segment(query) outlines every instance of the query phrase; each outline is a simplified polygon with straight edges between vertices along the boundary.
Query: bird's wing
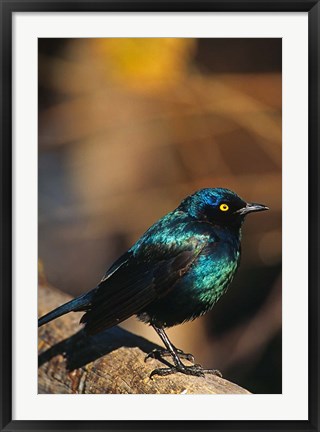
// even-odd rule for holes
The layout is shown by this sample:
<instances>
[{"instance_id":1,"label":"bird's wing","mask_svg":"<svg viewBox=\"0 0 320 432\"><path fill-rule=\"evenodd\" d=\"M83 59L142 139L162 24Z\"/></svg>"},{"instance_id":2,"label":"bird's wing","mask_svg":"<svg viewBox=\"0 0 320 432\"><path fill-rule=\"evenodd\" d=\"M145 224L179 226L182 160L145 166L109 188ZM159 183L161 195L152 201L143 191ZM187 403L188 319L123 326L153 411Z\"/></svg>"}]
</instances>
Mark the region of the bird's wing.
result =
<instances>
[{"instance_id":1,"label":"bird's wing","mask_svg":"<svg viewBox=\"0 0 320 432\"><path fill-rule=\"evenodd\" d=\"M207 243L207 239L191 237L188 241L183 242L183 246L157 244L142 245L139 249L138 253L128 252L111 267L96 289L91 302L90 308L82 318L80 322L85 323L86 332L93 334L115 325L136 314L153 301L162 297L173 287L177 280L185 274Z\"/></svg>"}]
</instances>

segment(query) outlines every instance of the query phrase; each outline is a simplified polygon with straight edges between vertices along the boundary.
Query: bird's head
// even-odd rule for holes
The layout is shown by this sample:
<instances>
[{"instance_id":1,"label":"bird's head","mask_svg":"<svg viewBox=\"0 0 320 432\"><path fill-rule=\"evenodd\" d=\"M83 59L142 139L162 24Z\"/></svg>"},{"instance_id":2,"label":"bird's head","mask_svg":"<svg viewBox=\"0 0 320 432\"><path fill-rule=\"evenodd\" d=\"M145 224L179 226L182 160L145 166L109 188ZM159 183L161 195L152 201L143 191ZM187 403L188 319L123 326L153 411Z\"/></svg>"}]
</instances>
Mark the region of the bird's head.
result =
<instances>
[{"instance_id":1,"label":"bird's head","mask_svg":"<svg viewBox=\"0 0 320 432\"><path fill-rule=\"evenodd\" d=\"M198 191L184 199L178 208L189 214L190 216L199 220L223 226L233 226L240 227L246 215L252 212L264 211L269 209L265 205L254 203L248 203L241 198L234 192L230 190L222 188L206 188Z\"/></svg>"}]
</instances>

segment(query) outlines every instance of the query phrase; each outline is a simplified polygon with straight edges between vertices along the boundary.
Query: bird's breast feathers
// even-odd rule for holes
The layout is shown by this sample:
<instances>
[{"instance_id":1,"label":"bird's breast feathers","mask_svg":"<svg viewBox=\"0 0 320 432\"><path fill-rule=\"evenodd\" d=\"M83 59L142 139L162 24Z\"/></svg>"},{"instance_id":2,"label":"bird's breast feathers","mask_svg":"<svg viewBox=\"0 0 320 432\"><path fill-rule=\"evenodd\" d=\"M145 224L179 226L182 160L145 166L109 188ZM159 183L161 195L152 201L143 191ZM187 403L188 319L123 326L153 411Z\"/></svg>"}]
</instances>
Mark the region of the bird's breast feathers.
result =
<instances>
[{"instance_id":1,"label":"bird's breast feathers","mask_svg":"<svg viewBox=\"0 0 320 432\"><path fill-rule=\"evenodd\" d=\"M205 305L209 308L217 301L226 290L233 279L238 268L240 260L240 248L236 249L232 248L224 242L218 242L211 245L209 244L199 255L196 261L183 281Z\"/></svg>"},{"instance_id":2,"label":"bird's breast feathers","mask_svg":"<svg viewBox=\"0 0 320 432\"><path fill-rule=\"evenodd\" d=\"M240 232L233 232L205 223L201 223L181 217L180 224L175 218L174 223L168 223L169 214L160 221L161 225L152 226L142 238L139 247L136 251L138 255L150 255L147 252L149 248L152 250L152 256L155 257L155 250L158 250L159 254L162 258L188 250L193 255L192 263L189 263L188 271L181 274L181 280L175 282L174 291L181 291L181 295L185 294L187 297L194 294L209 307L217 301L220 296L224 293L231 282L238 268L241 253L240 248Z\"/></svg>"}]
</instances>

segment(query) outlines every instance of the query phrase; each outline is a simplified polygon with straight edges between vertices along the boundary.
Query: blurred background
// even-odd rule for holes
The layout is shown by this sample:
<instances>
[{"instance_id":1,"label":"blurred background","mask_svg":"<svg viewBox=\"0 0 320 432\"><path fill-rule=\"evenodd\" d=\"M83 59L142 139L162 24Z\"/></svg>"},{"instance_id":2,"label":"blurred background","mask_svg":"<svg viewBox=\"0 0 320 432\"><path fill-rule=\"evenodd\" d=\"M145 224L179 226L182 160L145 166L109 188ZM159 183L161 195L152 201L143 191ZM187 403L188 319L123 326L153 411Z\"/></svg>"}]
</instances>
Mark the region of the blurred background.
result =
<instances>
[{"instance_id":1,"label":"blurred background","mask_svg":"<svg viewBox=\"0 0 320 432\"><path fill-rule=\"evenodd\" d=\"M39 39L39 256L48 280L52 285L74 296L93 288L116 258L128 249L153 222L176 207L184 197L203 187L226 187L235 191L246 200L264 203L270 207L271 211L248 217L243 229L242 262L232 286L211 312L193 322L169 329L168 333L177 347L195 354L197 363L222 370L223 376L255 393L282 393L281 290L281 92L281 39L125 39ZM160 344L155 331L133 318L123 323L124 327Z\"/></svg>"}]
</instances>

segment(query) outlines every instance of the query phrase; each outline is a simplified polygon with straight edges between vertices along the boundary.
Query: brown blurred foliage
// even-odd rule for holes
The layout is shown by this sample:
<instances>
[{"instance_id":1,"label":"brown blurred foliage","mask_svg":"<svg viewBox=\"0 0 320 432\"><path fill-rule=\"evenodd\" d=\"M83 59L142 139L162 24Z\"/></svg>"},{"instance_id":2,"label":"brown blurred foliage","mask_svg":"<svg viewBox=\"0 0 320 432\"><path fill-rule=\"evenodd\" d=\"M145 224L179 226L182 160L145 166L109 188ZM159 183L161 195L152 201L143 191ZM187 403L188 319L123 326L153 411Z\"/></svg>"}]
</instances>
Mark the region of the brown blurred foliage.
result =
<instances>
[{"instance_id":1,"label":"brown blurred foliage","mask_svg":"<svg viewBox=\"0 0 320 432\"><path fill-rule=\"evenodd\" d=\"M177 206L183 197L202 187L226 187L234 190L246 200L266 203L272 211L249 217L244 227L243 256L239 274L227 294L207 316L169 331L176 345L196 354L196 361L221 369L225 376L255 392L281 392L281 125L281 40L270 39L238 40L212 39L39 39L39 255L43 261L48 280L54 285L74 295L93 288L107 268L158 218ZM152 330L132 319L124 325L158 342Z\"/></svg>"}]
</instances>

